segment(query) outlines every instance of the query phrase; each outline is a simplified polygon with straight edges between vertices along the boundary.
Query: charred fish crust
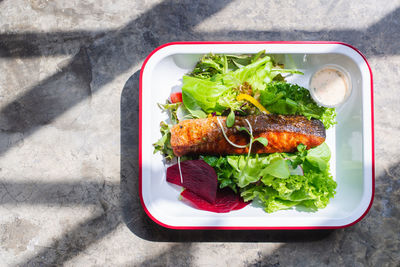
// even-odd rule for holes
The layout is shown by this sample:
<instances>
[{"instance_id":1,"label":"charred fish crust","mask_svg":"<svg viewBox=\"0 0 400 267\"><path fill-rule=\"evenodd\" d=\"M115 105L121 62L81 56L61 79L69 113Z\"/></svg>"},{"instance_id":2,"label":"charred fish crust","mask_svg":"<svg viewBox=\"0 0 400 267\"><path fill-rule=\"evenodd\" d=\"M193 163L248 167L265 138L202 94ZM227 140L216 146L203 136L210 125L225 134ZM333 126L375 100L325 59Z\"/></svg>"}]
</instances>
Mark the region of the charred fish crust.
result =
<instances>
[{"instance_id":1,"label":"charred fish crust","mask_svg":"<svg viewBox=\"0 0 400 267\"><path fill-rule=\"evenodd\" d=\"M176 156L182 156L188 154L212 154L216 155L239 154L243 154L248 152L248 147L242 148L231 145L225 138L218 121L219 119L226 136L231 142L240 146L248 145L250 139L248 134L244 131L239 130L242 127L249 129L248 121L252 128L254 138L262 137L268 139L268 145L264 147L259 143L254 143L251 153L295 152L300 143L306 145L308 149L320 145L325 141L326 133L322 122L314 119L308 120L306 117L298 115L281 115L269 114L265 115L254 115L243 117L236 117L234 127L226 128L226 117L212 117L204 119L194 119L182 121L171 128L171 146Z\"/></svg>"},{"instance_id":2,"label":"charred fish crust","mask_svg":"<svg viewBox=\"0 0 400 267\"><path fill-rule=\"evenodd\" d=\"M245 117L237 117L235 121L235 125L242 127L249 128L245 120L246 118L252 126L254 135L256 134L268 131L277 132L286 132L299 133L307 135L314 135L319 137L326 138L326 132L323 124L320 120L314 119L309 120L305 117L300 115L287 115L267 114L265 115L252 115ZM237 134L238 130L234 127L228 129L227 133Z\"/></svg>"}]
</instances>

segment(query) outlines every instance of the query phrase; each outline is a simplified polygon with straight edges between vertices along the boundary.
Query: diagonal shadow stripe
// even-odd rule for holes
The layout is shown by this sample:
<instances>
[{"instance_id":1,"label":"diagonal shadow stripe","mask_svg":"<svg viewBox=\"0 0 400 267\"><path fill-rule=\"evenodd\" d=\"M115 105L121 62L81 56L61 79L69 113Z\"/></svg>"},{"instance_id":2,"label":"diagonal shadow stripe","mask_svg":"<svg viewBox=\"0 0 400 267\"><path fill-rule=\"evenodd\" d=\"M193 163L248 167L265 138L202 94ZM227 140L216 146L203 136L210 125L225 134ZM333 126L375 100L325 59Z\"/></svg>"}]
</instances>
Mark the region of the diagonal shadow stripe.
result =
<instances>
[{"instance_id":1,"label":"diagonal shadow stripe","mask_svg":"<svg viewBox=\"0 0 400 267\"><path fill-rule=\"evenodd\" d=\"M27 58L62 55L71 55L75 54L77 49L82 46L88 46L92 44L94 40L102 38L106 35L115 34L116 30L102 31L83 31L59 32L35 33L36 32L14 33L4 33L0 34L0 58Z\"/></svg>"},{"instance_id":2,"label":"diagonal shadow stripe","mask_svg":"<svg viewBox=\"0 0 400 267\"><path fill-rule=\"evenodd\" d=\"M119 183L87 181L83 181L77 182L4 182L0 181L0 205L45 205L49 207L54 206L60 206L64 207L75 206L86 206L91 205L106 206L110 205L108 203L118 202L119 198Z\"/></svg>"},{"instance_id":3,"label":"diagonal shadow stripe","mask_svg":"<svg viewBox=\"0 0 400 267\"><path fill-rule=\"evenodd\" d=\"M172 7L171 3L166 2L145 14L155 15L154 19L146 15L142 16L130 23L121 30L95 31L81 31L38 33L27 32L23 33L0 33L0 58L16 57L23 58L58 55L67 55L74 54L79 47L91 45L96 40L109 36L116 36L143 31L142 37L144 41L153 45L168 42L172 36L174 40L330 40L348 42L360 49L368 56L393 55L400 54L400 48L394 40L400 38L400 8L395 9L380 20L364 29L331 29L315 31L299 30L280 30L256 31L252 30L238 31L229 29L210 32L202 32L194 31L192 27L200 22L201 18L186 16L176 16L176 20L168 20L171 14L164 10ZM173 36L176 31L185 31L185 36ZM186 12L189 5L182 5L179 9ZM169 40L164 37L167 32Z\"/></svg>"},{"instance_id":4,"label":"diagonal shadow stripe","mask_svg":"<svg viewBox=\"0 0 400 267\"><path fill-rule=\"evenodd\" d=\"M106 210L99 215L94 216L77 225L50 244L49 246L42 249L32 257L17 265L18 266L61 266L67 261L73 258L93 244L112 232L119 226L121 222L118 208Z\"/></svg>"},{"instance_id":5,"label":"diagonal shadow stripe","mask_svg":"<svg viewBox=\"0 0 400 267\"><path fill-rule=\"evenodd\" d=\"M157 5L125 26L122 30L106 32L102 34L87 35L83 32L84 37L78 42L80 46L79 51L73 58L71 62L59 72L33 87L26 93L4 107L0 112L0 131L7 133L23 133L25 137L35 132L39 127L50 123L70 108L97 92L116 77L144 59L147 54L160 44L160 36L168 36L168 38L185 38L172 35L176 28L188 33L185 37L190 37L193 27L206 18L217 12L226 6L231 0L219 1L210 5L186 2L184 3L168 0ZM18 57L31 54L35 56L41 55L40 48L30 48L31 42L24 37L25 44L21 45L22 49L3 47L10 41L2 35L2 54L14 55ZM11 146L0 145L0 154L6 152ZM64 42L69 35L62 37ZM93 39L103 35L101 39ZM79 36L79 32L72 35ZM40 38L40 33L36 39ZM12 39L9 44L13 44Z\"/></svg>"},{"instance_id":6,"label":"diagonal shadow stripe","mask_svg":"<svg viewBox=\"0 0 400 267\"><path fill-rule=\"evenodd\" d=\"M186 243L182 244L178 244L168 247L168 249L143 261L138 264L126 262L121 266L139 266L143 267L154 266L195 266L196 259L193 255L195 249L191 243Z\"/></svg>"},{"instance_id":7,"label":"diagonal shadow stripe","mask_svg":"<svg viewBox=\"0 0 400 267\"><path fill-rule=\"evenodd\" d=\"M193 27L203 20L225 7L231 0L219 1L210 5L189 2L181 3L170 0L157 5L118 31L112 31L98 35L86 35L79 41L80 49L69 64L56 74L46 79L6 106L0 112L0 131L8 133L23 133L25 137L36 131L39 127L50 123L70 108L98 91L105 85L109 83L117 76L143 60L147 54L160 44L160 36L174 39L173 33L178 27L180 32L187 32L186 38L190 37ZM3 47L10 41L5 39L3 34L1 38L3 46L2 54L15 55L19 57L27 54L35 56L41 55L36 48L30 48L31 43L29 39L25 38L21 49ZM11 147L3 145L0 148L1 155ZM70 35L62 36L64 42ZM99 36L105 36L99 40L93 39ZM71 36L79 36L79 33L75 33ZM9 45L13 44L12 39ZM28 36L35 40L33 36Z\"/></svg>"},{"instance_id":8,"label":"diagonal shadow stripe","mask_svg":"<svg viewBox=\"0 0 400 267\"><path fill-rule=\"evenodd\" d=\"M91 88L92 75L91 66L86 48L84 46L74 57L70 63L54 75L44 80L14 101L4 107L0 112L0 131L11 133L19 132L29 134L39 126L51 123L54 119L79 102L86 98L90 97L92 93ZM0 148L0 153L4 152L5 148Z\"/></svg>"}]
</instances>

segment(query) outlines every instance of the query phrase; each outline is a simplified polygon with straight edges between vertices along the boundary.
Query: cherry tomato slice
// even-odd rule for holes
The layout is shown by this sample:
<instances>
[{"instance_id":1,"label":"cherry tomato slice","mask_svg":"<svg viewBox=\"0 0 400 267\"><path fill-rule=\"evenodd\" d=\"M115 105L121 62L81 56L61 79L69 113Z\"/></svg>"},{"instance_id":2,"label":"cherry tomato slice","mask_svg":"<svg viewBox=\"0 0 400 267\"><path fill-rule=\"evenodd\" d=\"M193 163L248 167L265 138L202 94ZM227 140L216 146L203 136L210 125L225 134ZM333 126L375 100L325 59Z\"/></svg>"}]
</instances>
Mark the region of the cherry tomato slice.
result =
<instances>
[{"instance_id":1,"label":"cherry tomato slice","mask_svg":"<svg viewBox=\"0 0 400 267\"><path fill-rule=\"evenodd\" d=\"M170 99L172 103L182 102L182 93L180 92L174 92L176 93L172 93L170 96Z\"/></svg>"}]
</instances>

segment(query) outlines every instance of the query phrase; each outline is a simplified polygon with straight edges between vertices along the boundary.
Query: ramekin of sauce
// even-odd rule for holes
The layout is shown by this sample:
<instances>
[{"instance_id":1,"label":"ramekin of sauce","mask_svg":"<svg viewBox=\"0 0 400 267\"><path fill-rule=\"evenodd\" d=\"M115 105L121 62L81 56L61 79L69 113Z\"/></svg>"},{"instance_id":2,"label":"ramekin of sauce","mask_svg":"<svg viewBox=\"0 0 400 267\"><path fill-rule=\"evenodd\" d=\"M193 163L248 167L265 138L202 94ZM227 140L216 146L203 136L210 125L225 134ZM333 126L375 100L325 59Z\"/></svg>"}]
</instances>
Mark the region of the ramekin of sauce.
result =
<instances>
[{"instance_id":1,"label":"ramekin of sauce","mask_svg":"<svg viewBox=\"0 0 400 267\"><path fill-rule=\"evenodd\" d=\"M311 76L310 83L310 91L311 95L316 102L320 105L326 107L337 107L344 103L350 95L351 91L351 82L350 77L344 69L336 65L331 64L329 65L324 65L319 69Z\"/></svg>"}]
</instances>

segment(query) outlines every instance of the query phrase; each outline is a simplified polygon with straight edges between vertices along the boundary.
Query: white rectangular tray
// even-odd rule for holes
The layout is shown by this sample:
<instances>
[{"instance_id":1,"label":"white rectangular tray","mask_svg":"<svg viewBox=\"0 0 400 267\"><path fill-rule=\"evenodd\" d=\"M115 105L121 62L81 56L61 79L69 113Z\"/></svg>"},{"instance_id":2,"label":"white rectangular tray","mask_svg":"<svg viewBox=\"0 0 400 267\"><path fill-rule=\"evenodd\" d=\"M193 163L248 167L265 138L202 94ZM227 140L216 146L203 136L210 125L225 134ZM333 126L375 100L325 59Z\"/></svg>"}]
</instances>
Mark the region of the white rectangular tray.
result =
<instances>
[{"instance_id":1,"label":"white rectangular tray","mask_svg":"<svg viewBox=\"0 0 400 267\"><path fill-rule=\"evenodd\" d=\"M150 218L164 227L176 229L314 229L347 227L358 222L365 216L372 204L374 192L374 146L373 123L373 95L372 72L365 57L355 48L347 44L335 42L184 42L165 44L152 52L143 63L140 79L139 150L139 189L142 206ZM332 150L331 171L338 185L335 196L326 208L315 212L307 212L294 209L268 214L261 208L250 205L241 210L219 214L195 209L178 200L180 189L166 182L166 171L161 154L153 154L153 143L160 139L159 122L166 119L166 115L158 108L157 103L164 103L174 88L181 86L182 76L191 70L202 55L210 53L218 53L241 54L256 53L263 50L279 59L279 63L284 63L286 68L297 68L305 74L291 77L288 81L307 87L312 73L321 66L327 64L336 64L347 70L351 77L352 85L352 92L346 104L337 109L337 125L327 131L327 143Z\"/></svg>"}]
</instances>

